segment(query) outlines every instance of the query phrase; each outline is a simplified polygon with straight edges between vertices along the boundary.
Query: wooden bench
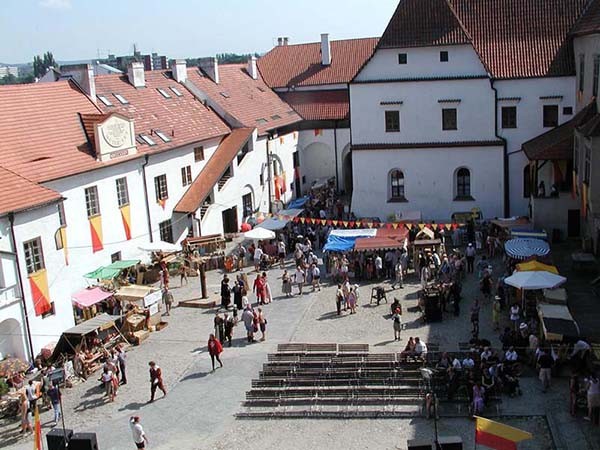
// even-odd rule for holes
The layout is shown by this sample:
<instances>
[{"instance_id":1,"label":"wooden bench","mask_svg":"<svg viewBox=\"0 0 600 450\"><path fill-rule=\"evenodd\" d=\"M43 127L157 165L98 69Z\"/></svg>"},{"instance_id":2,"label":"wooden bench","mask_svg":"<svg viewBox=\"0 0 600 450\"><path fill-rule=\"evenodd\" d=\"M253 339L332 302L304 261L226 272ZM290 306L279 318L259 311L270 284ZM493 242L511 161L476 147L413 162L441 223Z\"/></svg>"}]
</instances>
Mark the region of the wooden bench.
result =
<instances>
[{"instance_id":1,"label":"wooden bench","mask_svg":"<svg viewBox=\"0 0 600 450\"><path fill-rule=\"evenodd\" d=\"M330 354L334 355L337 354L337 344L306 344L306 352L309 354Z\"/></svg>"},{"instance_id":2,"label":"wooden bench","mask_svg":"<svg viewBox=\"0 0 600 450\"><path fill-rule=\"evenodd\" d=\"M280 353L305 353L306 351L306 344L302 343L287 343L285 344L278 344L277 348L277 352Z\"/></svg>"},{"instance_id":3,"label":"wooden bench","mask_svg":"<svg viewBox=\"0 0 600 450\"><path fill-rule=\"evenodd\" d=\"M338 344L338 354L349 354L353 355L364 354L368 354L369 350L369 344Z\"/></svg>"}]
</instances>

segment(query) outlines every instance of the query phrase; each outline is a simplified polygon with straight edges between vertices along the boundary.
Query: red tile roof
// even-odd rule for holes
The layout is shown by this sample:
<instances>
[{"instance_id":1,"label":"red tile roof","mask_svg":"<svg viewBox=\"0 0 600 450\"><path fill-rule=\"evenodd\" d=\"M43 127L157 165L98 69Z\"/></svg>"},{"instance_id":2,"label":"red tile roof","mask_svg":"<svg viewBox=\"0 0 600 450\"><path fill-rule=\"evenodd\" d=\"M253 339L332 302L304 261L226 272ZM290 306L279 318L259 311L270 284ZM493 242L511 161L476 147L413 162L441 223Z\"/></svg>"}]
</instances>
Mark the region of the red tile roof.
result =
<instances>
[{"instance_id":1,"label":"red tile roof","mask_svg":"<svg viewBox=\"0 0 600 450\"><path fill-rule=\"evenodd\" d=\"M194 85L200 89L222 108L246 127L257 128L260 135L277 128L299 122L301 119L292 108L280 99L265 83L260 76L257 80L252 79L247 72L245 64L219 65L219 84L204 76L198 68L188 68L188 78Z\"/></svg>"},{"instance_id":2,"label":"red tile roof","mask_svg":"<svg viewBox=\"0 0 600 450\"><path fill-rule=\"evenodd\" d=\"M399 5L380 41L379 48L449 45L472 43L482 62L492 76L499 79L573 75L574 71L572 44L568 37L570 30L583 12L588 0L402 0Z\"/></svg>"},{"instance_id":3,"label":"red tile roof","mask_svg":"<svg viewBox=\"0 0 600 450\"><path fill-rule=\"evenodd\" d=\"M596 103L592 102L578 113L569 121L530 140L522 144L522 148L529 160L570 160L573 156L574 130L580 126L585 126L598 116L596 113Z\"/></svg>"},{"instance_id":4,"label":"red tile roof","mask_svg":"<svg viewBox=\"0 0 600 450\"><path fill-rule=\"evenodd\" d=\"M151 138L157 145L150 147L145 144L138 144L138 152L155 152L180 147L184 145L222 136L229 133L230 129L219 117L215 112L205 106L183 87L171 78L171 71L145 71L145 78L146 87L137 89L129 83L127 76L115 74L96 76L96 94L106 96L114 106L106 106L99 100L98 105L104 113L118 112L134 119L135 133L151 135L153 130L158 130L169 136L171 142L165 142L155 135ZM129 103L121 104L113 94L121 94ZM162 89L169 94L171 98L165 98L157 89ZM177 96L170 88L175 87L182 96Z\"/></svg>"},{"instance_id":5,"label":"red tile roof","mask_svg":"<svg viewBox=\"0 0 600 450\"><path fill-rule=\"evenodd\" d=\"M280 93L280 97L287 103L305 120L315 121L324 120L343 120L349 118L349 94L347 89L340 90L295 91L291 92Z\"/></svg>"},{"instance_id":6,"label":"red tile roof","mask_svg":"<svg viewBox=\"0 0 600 450\"><path fill-rule=\"evenodd\" d=\"M600 33L600 0L593 0L581 18L576 24L571 33L574 36L579 36L583 35L596 33Z\"/></svg>"},{"instance_id":7,"label":"red tile roof","mask_svg":"<svg viewBox=\"0 0 600 450\"><path fill-rule=\"evenodd\" d=\"M231 162L246 143L252 136L253 128L240 128L232 131L231 134L222 140L214 154L208 161L181 199L175 207L173 212L184 213L194 213L198 209L225 172Z\"/></svg>"},{"instance_id":8,"label":"red tile roof","mask_svg":"<svg viewBox=\"0 0 600 450\"><path fill-rule=\"evenodd\" d=\"M12 212L16 212L44 205L61 199L61 195L54 191L44 187L0 166L0 216Z\"/></svg>"},{"instance_id":9,"label":"red tile roof","mask_svg":"<svg viewBox=\"0 0 600 450\"><path fill-rule=\"evenodd\" d=\"M350 82L358 71L371 55L378 41L377 37L356 39L331 41L331 66L322 66L321 60L320 42L276 47L259 59L258 64L259 70L265 81L272 88L281 88L295 86L310 86L332 84L344 84Z\"/></svg>"}]
</instances>

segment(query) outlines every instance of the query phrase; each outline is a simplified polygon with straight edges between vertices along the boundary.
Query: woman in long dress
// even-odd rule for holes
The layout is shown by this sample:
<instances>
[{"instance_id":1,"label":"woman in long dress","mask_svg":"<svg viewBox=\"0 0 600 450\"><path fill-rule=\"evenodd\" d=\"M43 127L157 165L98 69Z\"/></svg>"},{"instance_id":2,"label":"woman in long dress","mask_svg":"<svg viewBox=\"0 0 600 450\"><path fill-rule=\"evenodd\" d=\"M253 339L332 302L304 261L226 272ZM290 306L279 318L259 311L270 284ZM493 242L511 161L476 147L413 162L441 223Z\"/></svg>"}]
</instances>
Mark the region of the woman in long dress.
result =
<instances>
[{"instance_id":1,"label":"woman in long dress","mask_svg":"<svg viewBox=\"0 0 600 450\"><path fill-rule=\"evenodd\" d=\"M264 281L265 299L265 304L271 303L272 299L272 294L269 282L268 281L266 272L263 272L262 275Z\"/></svg>"},{"instance_id":2,"label":"woman in long dress","mask_svg":"<svg viewBox=\"0 0 600 450\"><path fill-rule=\"evenodd\" d=\"M282 292L284 293L286 297L290 297L291 296L292 288L291 281L288 273L285 269L282 276Z\"/></svg>"}]
</instances>

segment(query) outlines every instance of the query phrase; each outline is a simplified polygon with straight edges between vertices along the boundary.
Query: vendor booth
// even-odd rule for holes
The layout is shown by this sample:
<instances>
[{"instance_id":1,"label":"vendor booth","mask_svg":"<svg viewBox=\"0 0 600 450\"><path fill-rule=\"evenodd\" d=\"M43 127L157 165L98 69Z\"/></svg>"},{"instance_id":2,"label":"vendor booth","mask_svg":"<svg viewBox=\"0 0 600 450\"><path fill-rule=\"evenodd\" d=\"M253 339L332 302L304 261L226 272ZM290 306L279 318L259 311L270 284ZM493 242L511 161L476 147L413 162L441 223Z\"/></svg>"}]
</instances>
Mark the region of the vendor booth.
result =
<instances>
[{"instance_id":1,"label":"vendor booth","mask_svg":"<svg viewBox=\"0 0 600 450\"><path fill-rule=\"evenodd\" d=\"M562 288L558 288L554 289L544 289L543 293L544 297L544 301L547 303L552 304L566 305L568 298L567 294L566 289Z\"/></svg>"},{"instance_id":2,"label":"vendor booth","mask_svg":"<svg viewBox=\"0 0 600 450\"><path fill-rule=\"evenodd\" d=\"M522 228L514 228L510 230L511 238L524 238L539 239L547 241L548 237L545 230L535 230L526 228Z\"/></svg>"},{"instance_id":3,"label":"vendor booth","mask_svg":"<svg viewBox=\"0 0 600 450\"><path fill-rule=\"evenodd\" d=\"M572 316L567 306L563 305L552 305L540 304L538 307L538 313L545 340L551 342L576 342L580 334L579 328Z\"/></svg>"},{"instance_id":4,"label":"vendor booth","mask_svg":"<svg viewBox=\"0 0 600 450\"><path fill-rule=\"evenodd\" d=\"M550 254L550 248L548 243L539 239L521 238L506 240L505 247L506 254L513 259L522 260L534 257L544 257Z\"/></svg>"},{"instance_id":5,"label":"vendor booth","mask_svg":"<svg viewBox=\"0 0 600 450\"><path fill-rule=\"evenodd\" d=\"M377 229L335 229L330 232L325 245L322 251L335 252L344 252L351 251L354 247L355 241L359 238L375 237L377 233Z\"/></svg>"},{"instance_id":6,"label":"vendor booth","mask_svg":"<svg viewBox=\"0 0 600 450\"><path fill-rule=\"evenodd\" d=\"M140 260L120 260L106 266L102 266L95 270L84 275L85 278L94 279L109 287L117 287L122 284L135 283L140 276L138 272L135 268L140 262Z\"/></svg>"},{"instance_id":7,"label":"vendor booth","mask_svg":"<svg viewBox=\"0 0 600 450\"><path fill-rule=\"evenodd\" d=\"M121 302L123 312L126 317L123 324L123 332L127 334L146 329L150 327L156 327L161 321L161 302L162 294L161 290L147 286L131 285L122 287L115 293L115 297Z\"/></svg>"},{"instance_id":8,"label":"vendor booth","mask_svg":"<svg viewBox=\"0 0 600 450\"><path fill-rule=\"evenodd\" d=\"M286 227L291 221L293 219L303 213L303 209L287 209L281 211L275 216L269 218L263 221L257 228L262 228L273 231L278 231Z\"/></svg>"},{"instance_id":9,"label":"vendor booth","mask_svg":"<svg viewBox=\"0 0 600 450\"><path fill-rule=\"evenodd\" d=\"M97 286L84 289L73 294L72 295L72 300L76 321L88 320L94 317L98 314L104 312L112 314L115 306L113 296L113 292L103 289Z\"/></svg>"}]
</instances>

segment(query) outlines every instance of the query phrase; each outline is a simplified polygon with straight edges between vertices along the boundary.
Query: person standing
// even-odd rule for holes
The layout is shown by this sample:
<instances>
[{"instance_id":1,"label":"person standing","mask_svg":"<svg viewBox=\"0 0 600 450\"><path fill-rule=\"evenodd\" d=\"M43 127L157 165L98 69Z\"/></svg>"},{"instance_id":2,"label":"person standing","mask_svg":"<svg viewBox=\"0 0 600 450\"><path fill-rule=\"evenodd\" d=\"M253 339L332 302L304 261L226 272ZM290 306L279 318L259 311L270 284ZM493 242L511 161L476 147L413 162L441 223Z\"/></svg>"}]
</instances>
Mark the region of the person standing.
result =
<instances>
[{"instance_id":1,"label":"person standing","mask_svg":"<svg viewBox=\"0 0 600 450\"><path fill-rule=\"evenodd\" d=\"M261 341L265 341L266 340L266 336L267 320L262 309L259 306L258 311L258 320L259 328L261 332Z\"/></svg>"},{"instance_id":2,"label":"person standing","mask_svg":"<svg viewBox=\"0 0 600 450\"><path fill-rule=\"evenodd\" d=\"M277 244L279 262L282 269L284 269L285 265L286 248L285 244L282 239L280 239Z\"/></svg>"},{"instance_id":3,"label":"person standing","mask_svg":"<svg viewBox=\"0 0 600 450\"><path fill-rule=\"evenodd\" d=\"M260 271L260 264L262 257L264 253L262 249L261 249L259 245L257 245L253 255L255 271L258 272Z\"/></svg>"},{"instance_id":4,"label":"person standing","mask_svg":"<svg viewBox=\"0 0 600 450\"><path fill-rule=\"evenodd\" d=\"M254 316L251 305L247 304L242 314L242 320L246 329L247 333L247 341L250 343L254 342Z\"/></svg>"},{"instance_id":5,"label":"person standing","mask_svg":"<svg viewBox=\"0 0 600 450\"><path fill-rule=\"evenodd\" d=\"M25 392L27 399L29 403L29 409L33 412L35 409L37 400L39 398L36 392L36 387L34 384L33 380L29 380L28 383L27 387L25 388Z\"/></svg>"},{"instance_id":6,"label":"person standing","mask_svg":"<svg viewBox=\"0 0 600 450\"><path fill-rule=\"evenodd\" d=\"M518 330L520 318L520 308L518 304L519 303L515 303L511 306L510 311L510 319L513 324L513 326L516 333Z\"/></svg>"},{"instance_id":7,"label":"person standing","mask_svg":"<svg viewBox=\"0 0 600 450\"><path fill-rule=\"evenodd\" d=\"M341 315L341 310L342 304L344 301L344 295L341 284L338 284L338 288L336 294L336 302L337 316Z\"/></svg>"},{"instance_id":8,"label":"person standing","mask_svg":"<svg viewBox=\"0 0 600 450\"><path fill-rule=\"evenodd\" d=\"M391 318L393 320L394 338L394 339L398 341L401 339L402 317L401 310L400 308L396 308Z\"/></svg>"},{"instance_id":9,"label":"person standing","mask_svg":"<svg viewBox=\"0 0 600 450\"><path fill-rule=\"evenodd\" d=\"M237 258L238 268L237 266L238 272L242 270L244 266L244 262L246 255L246 250L242 244L238 242L237 252L238 260Z\"/></svg>"},{"instance_id":10,"label":"person standing","mask_svg":"<svg viewBox=\"0 0 600 450\"><path fill-rule=\"evenodd\" d=\"M380 255L378 254L377 254L374 261L375 271L375 276L378 281L382 278L383 270L383 261Z\"/></svg>"},{"instance_id":11,"label":"person standing","mask_svg":"<svg viewBox=\"0 0 600 450\"><path fill-rule=\"evenodd\" d=\"M222 344L216 339L214 334L210 334L208 342L208 351L211 358L212 367L212 371L216 370L215 369L215 359L220 363L220 367L224 367L220 359L220 355L223 350Z\"/></svg>"},{"instance_id":12,"label":"person standing","mask_svg":"<svg viewBox=\"0 0 600 450\"><path fill-rule=\"evenodd\" d=\"M255 280L253 284L253 291L257 298L257 302L259 306L265 304L266 297L266 293L265 278L258 273Z\"/></svg>"},{"instance_id":13,"label":"person standing","mask_svg":"<svg viewBox=\"0 0 600 450\"><path fill-rule=\"evenodd\" d=\"M232 345L232 342L233 330L235 326L235 320L233 316L229 316L228 313L225 313L224 318L224 329L225 339L228 343L229 347L233 346ZM234 312L236 311L234 308Z\"/></svg>"},{"instance_id":14,"label":"person standing","mask_svg":"<svg viewBox=\"0 0 600 450\"><path fill-rule=\"evenodd\" d=\"M30 403L28 399L26 393L21 392L19 399L20 400L19 409L21 417L21 428L20 432L21 434L27 431L31 432L33 431L31 423L32 411L33 411L30 407Z\"/></svg>"},{"instance_id":15,"label":"person standing","mask_svg":"<svg viewBox=\"0 0 600 450\"><path fill-rule=\"evenodd\" d=\"M218 312L215 314L214 323L214 334L218 340L222 343L224 343L225 339L225 326L224 328L225 323L224 320Z\"/></svg>"},{"instance_id":16,"label":"person standing","mask_svg":"<svg viewBox=\"0 0 600 450\"><path fill-rule=\"evenodd\" d=\"M288 273L285 269L282 276L282 291L285 295L286 297L290 297L292 292L291 281Z\"/></svg>"},{"instance_id":17,"label":"person standing","mask_svg":"<svg viewBox=\"0 0 600 450\"><path fill-rule=\"evenodd\" d=\"M472 243L469 243L466 249L465 253L467 261L467 273L473 273L474 271L474 261L476 253L476 250Z\"/></svg>"},{"instance_id":18,"label":"person standing","mask_svg":"<svg viewBox=\"0 0 600 450\"><path fill-rule=\"evenodd\" d=\"M402 264L401 259L399 259L395 266L395 280L392 284L392 289L395 289L396 284L397 286L398 284L400 288L403 288L403 268Z\"/></svg>"},{"instance_id":19,"label":"person standing","mask_svg":"<svg viewBox=\"0 0 600 450\"><path fill-rule=\"evenodd\" d=\"M298 287L298 294L301 295L304 293L302 291L306 276L304 270L300 267L302 266L297 266L296 273L295 271L294 278L296 283Z\"/></svg>"},{"instance_id":20,"label":"person standing","mask_svg":"<svg viewBox=\"0 0 600 450\"><path fill-rule=\"evenodd\" d=\"M127 384L126 364L127 356L127 355L122 345L118 345L117 348L117 352L118 364L120 369L121 379L121 384L123 385Z\"/></svg>"},{"instance_id":21,"label":"person standing","mask_svg":"<svg viewBox=\"0 0 600 450\"><path fill-rule=\"evenodd\" d=\"M54 421L53 419L54 426L57 425L59 420L61 416L61 411L60 404L61 394L59 389L56 385L52 383L47 392L49 398L54 412Z\"/></svg>"},{"instance_id":22,"label":"person standing","mask_svg":"<svg viewBox=\"0 0 600 450\"><path fill-rule=\"evenodd\" d=\"M149 364L150 369L149 369L151 388L151 397L149 403L153 402L157 388L163 392L163 396L167 395L166 389L164 387L161 368L153 361L150 361Z\"/></svg>"},{"instance_id":23,"label":"person standing","mask_svg":"<svg viewBox=\"0 0 600 450\"><path fill-rule=\"evenodd\" d=\"M221 298L221 307L227 309L230 303L231 297L231 290L229 284L229 278L225 275L221 283L221 288L220 292Z\"/></svg>"},{"instance_id":24,"label":"person standing","mask_svg":"<svg viewBox=\"0 0 600 450\"><path fill-rule=\"evenodd\" d=\"M179 268L180 282L180 287L184 286L183 285L184 280L186 285L188 284L187 266L183 262Z\"/></svg>"},{"instance_id":25,"label":"person standing","mask_svg":"<svg viewBox=\"0 0 600 450\"><path fill-rule=\"evenodd\" d=\"M543 350L538 358L539 372L539 378L542 384L544 394L549 388L551 383L551 374L552 368L554 364L554 360L547 350Z\"/></svg>"},{"instance_id":26,"label":"person standing","mask_svg":"<svg viewBox=\"0 0 600 450\"><path fill-rule=\"evenodd\" d=\"M347 303L348 307L350 310L350 314L355 314L356 312L357 298L355 290L355 287L351 287L347 297Z\"/></svg>"},{"instance_id":27,"label":"person standing","mask_svg":"<svg viewBox=\"0 0 600 450\"><path fill-rule=\"evenodd\" d=\"M170 311L172 306L173 300L173 296L169 289L167 285L166 284L163 288L162 295L162 299L165 305L166 312L165 315L170 315Z\"/></svg>"},{"instance_id":28,"label":"person standing","mask_svg":"<svg viewBox=\"0 0 600 450\"><path fill-rule=\"evenodd\" d=\"M597 374L592 374L589 378L585 380L587 384L587 394L588 412L588 416L584 419L594 422L594 415L598 413L598 409L600 408L600 380Z\"/></svg>"},{"instance_id":29,"label":"person standing","mask_svg":"<svg viewBox=\"0 0 600 450\"><path fill-rule=\"evenodd\" d=\"M131 416L129 422L132 433L133 439L137 449L145 449L145 445L149 443L148 439L146 435L140 422L140 416Z\"/></svg>"},{"instance_id":30,"label":"person standing","mask_svg":"<svg viewBox=\"0 0 600 450\"><path fill-rule=\"evenodd\" d=\"M320 290L321 292L320 279L320 271L319 267L315 264L312 264L312 285L313 291L314 293L318 287L319 292Z\"/></svg>"},{"instance_id":31,"label":"person standing","mask_svg":"<svg viewBox=\"0 0 600 450\"><path fill-rule=\"evenodd\" d=\"M102 373L101 378L103 384L105 389L105 393L111 402L113 402L115 397L114 376L113 372L106 366L105 366Z\"/></svg>"}]
</instances>

